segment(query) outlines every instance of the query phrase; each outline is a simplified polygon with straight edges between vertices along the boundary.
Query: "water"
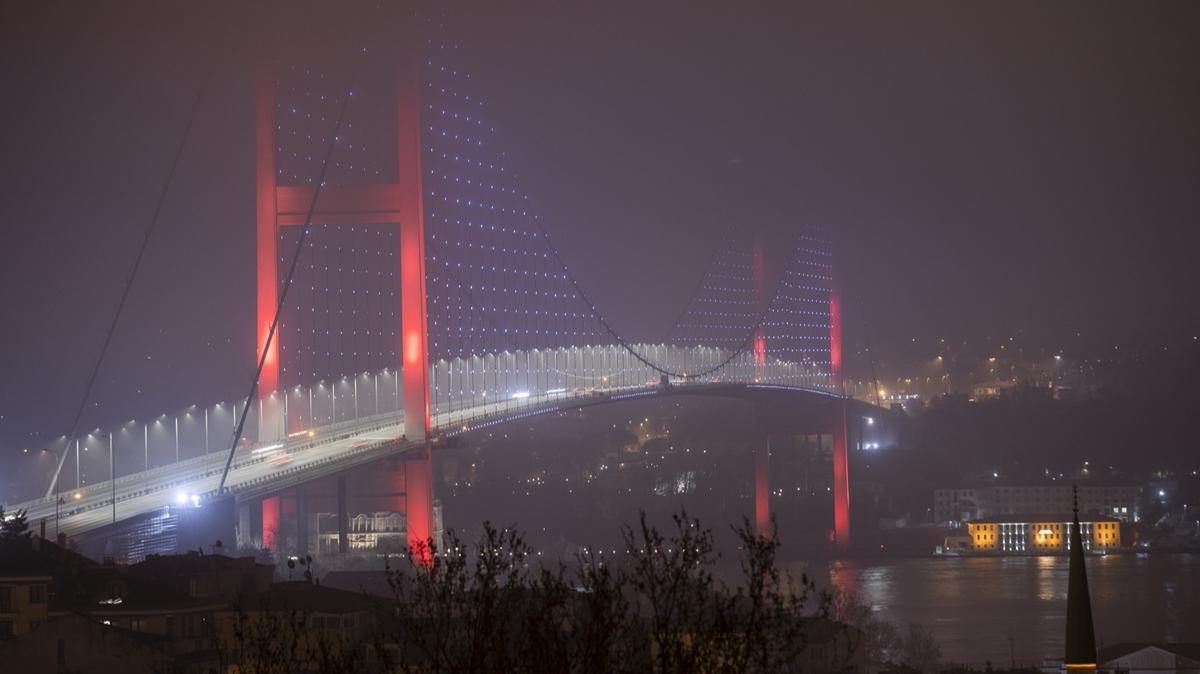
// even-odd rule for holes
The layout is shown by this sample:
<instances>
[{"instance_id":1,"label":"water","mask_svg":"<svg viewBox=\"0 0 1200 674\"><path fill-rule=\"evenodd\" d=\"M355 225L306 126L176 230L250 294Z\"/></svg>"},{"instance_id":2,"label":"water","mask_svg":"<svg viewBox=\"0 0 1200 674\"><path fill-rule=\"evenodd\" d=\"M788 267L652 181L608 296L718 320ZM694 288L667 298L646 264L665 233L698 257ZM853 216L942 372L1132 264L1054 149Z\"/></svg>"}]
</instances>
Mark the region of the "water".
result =
<instances>
[{"instance_id":1,"label":"water","mask_svg":"<svg viewBox=\"0 0 1200 674\"><path fill-rule=\"evenodd\" d=\"M1016 664L1038 664L1043 658L1061 657L1065 625L1068 561L1067 557L980 557L976 558L927 558L884 560L839 560L808 567L820 580L834 587L857 591L883 617L899 627L915 622L929 628L942 646L944 660L981 666L988 660L1000 666L1010 663L1010 633ZM1087 558L1097 645L1134 641L1200 641L1200 554L1132 554Z\"/></svg>"},{"instance_id":2,"label":"water","mask_svg":"<svg viewBox=\"0 0 1200 674\"><path fill-rule=\"evenodd\" d=\"M516 423L474 439L467 447L434 454L445 523L473 540L483 519L524 530L529 543L552 558L570 559L583 546L619 553L621 525L635 525L642 510L657 527L670 531L670 515L683 508L712 527L723 556L720 576L733 580L737 570L735 542L728 526L753 513L753 459L746 438L754 436L751 407L702 399L590 409L544 418L525 426ZM805 569L823 586L857 591L884 618L905 632L910 622L929 628L941 644L944 660L982 667L987 659L998 666L1010 663L1010 633L1016 663L1030 665L1061 655L1066 620L1067 557L955 558L924 557L787 563L790 571ZM1120 555L1087 558L1098 643L1163 640L1200 641L1200 555ZM806 467L792 454L781 452L772 458L773 513L777 514L783 559L815 559L829 549L825 535L832 518L830 498L822 494L831 470L827 464ZM671 432L668 439L649 442L636 452L627 447L643 423ZM793 494L812 488L818 496L797 499Z\"/></svg>"}]
</instances>

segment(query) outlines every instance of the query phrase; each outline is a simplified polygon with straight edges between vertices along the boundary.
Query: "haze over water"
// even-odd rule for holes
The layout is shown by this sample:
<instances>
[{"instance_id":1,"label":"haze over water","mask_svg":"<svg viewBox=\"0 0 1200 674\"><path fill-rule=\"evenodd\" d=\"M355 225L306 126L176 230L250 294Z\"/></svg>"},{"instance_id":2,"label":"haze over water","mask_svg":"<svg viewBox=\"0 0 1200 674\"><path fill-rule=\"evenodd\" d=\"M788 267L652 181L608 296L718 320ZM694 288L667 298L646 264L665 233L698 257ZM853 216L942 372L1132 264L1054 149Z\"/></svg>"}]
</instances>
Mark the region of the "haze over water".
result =
<instances>
[{"instance_id":1,"label":"haze over water","mask_svg":"<svg viewBox=\"0 0 1200 674\"><path fill-rule=\"evenodd\" d=\"M476 437L468 447L441 452L435 470L445 481L440 494L445 525L469 539L484 520L521 529L534 549L569 560L585 546L621 556L620 526L636 523L640 510L663 531L670 531L670 515L683 508L713 529L720 555L716 573L731 583L737 579L737 552L730 528L752 514L752 456L747 443L753 421L748 406L718 399L578 410L527 428L515 424L507 431ZM891 530L889 553L904 543L906 557L830 559L824 536L831 517L830 500L824 491L829 466L814 462L808 476L796 449L774 449L771 458L772 509L778 520L784 569L796 575L805 571L824 589L853 591L902 632L913 622L933 631L946 661L975 665L1033 665L1061 655L1066 613L1067 557L985 557L935 558L921 543L933 529ZM1087 558L1098 642L1200 640L1200 555L1145 553ZM807 499L794 494L802 487L814 493ZM859 535L870 536L869 525L861 525ZM639 451L625 451L636 437Z\"/></svg>"},{"instance_id":2,"label":"haze over water","mask_svg":"<svg viewBox=\"0 0 1200 674\"><path fill-rule=\"evenodd\" d=\"M1061 657L1065 628L1068 557L1051 557L861 559L843 560L809 566L815 576L835 586L855 589L885 618L902 628L912 621L928 627L940 643L946 660L982 667L988 659L996 666L1008 666L1010 632L1017 664L1036 665L1044 658ZM1087 558L1087 564L1098 645L1138 641L1195 641L1200 638L1200 556L1189 554L1126 554Z\"/></svg>"}]
</instances>

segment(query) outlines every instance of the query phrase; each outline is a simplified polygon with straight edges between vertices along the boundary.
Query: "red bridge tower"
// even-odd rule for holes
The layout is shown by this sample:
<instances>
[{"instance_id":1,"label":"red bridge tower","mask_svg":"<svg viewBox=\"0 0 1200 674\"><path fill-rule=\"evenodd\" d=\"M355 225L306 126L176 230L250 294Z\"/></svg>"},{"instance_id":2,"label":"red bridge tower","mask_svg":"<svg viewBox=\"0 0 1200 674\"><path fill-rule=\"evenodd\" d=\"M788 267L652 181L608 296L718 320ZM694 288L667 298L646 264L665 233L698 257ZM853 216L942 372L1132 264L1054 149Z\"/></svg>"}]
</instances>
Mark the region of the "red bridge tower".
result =
<instances>
[{"instance_id":1,"label":"red bridge tower","mask_svg":"<svg viewBox=\"0 0 1200 674\"><path fill-rule=\"evenodd\" d=\"M426 440L430 431L429 370L425 275L425 242L421 161L422 155L420 112L420 61L415 29L406 39L414 48L402 50L396 78L398 176L396 183L329 186L322 187L311 224L398 224L400 228L400 325L405 433L409 440ZM261 358L279 301L280 283L278 268L280 228L304 225L315 187L278 185L275 148L275 80L272 68L263 64L257 69L255 94L257 219L257 354ZM425 543L433 534L432 471L430 447L423 447L406 460L403 476L409 544ZM259 386L260 398L267 399L280 387L279 356L280 334L277 330L268 352ZM279 509L277 502L264 507L264 540L276 538Z\"/></svg>"}]
</instances>

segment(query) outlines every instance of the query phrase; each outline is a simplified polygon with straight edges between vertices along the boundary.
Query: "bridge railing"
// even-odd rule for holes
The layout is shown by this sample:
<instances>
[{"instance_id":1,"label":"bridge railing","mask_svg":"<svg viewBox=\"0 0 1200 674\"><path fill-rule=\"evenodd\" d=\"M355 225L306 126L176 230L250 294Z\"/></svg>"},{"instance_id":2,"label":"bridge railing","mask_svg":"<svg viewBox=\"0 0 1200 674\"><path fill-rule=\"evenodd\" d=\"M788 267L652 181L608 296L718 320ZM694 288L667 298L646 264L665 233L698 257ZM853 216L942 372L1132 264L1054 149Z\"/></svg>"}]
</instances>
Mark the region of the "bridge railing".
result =
<instances>
[{"instance_id":1,"label":"bridge railing","mask_svg":"<svg viewBox=\"0 0 1200 674\"><path fill-rule=\"evenodd\" d=\"M660 373L616 344L499 353L437 361L431 364L431 413L445 420L437 422L442 432L521 412L532 403L572 400L596 394L628 391L658 385ZM108 454L105 440L119 442L117 466L138 465L129 458L141 448L143 464L166 449L181 459L119 475L115 484L121 488L140 481L158 481L177 472L189 473L226 453L228 447L212 441L213 437L229 437L242 404L217 404L203 408L191 406L172 416L162 415L139 426L130 421L109 432L95 431L69 449L78 453L83 444L94 450L90 466ZM284 404L279 438L291 452L304 434L317 441L379 422L398 424L403 423L398 372L388 369L268 394ZM670 379L674 385L725 382L773 383L832 391L832 382L823 363L806 363L769 359L757 361L752 353L700 345L636 344L631 347L645 359L668 371L700 373L693 377ZM108 480L59 488L59 493L93 498L113 489ZM264 402L256 401L248 417L246 438L262 438L258 422L264 418ZM238 449L238 457L264 443L255 440ZM54 501L54 496L21 504L18 508ZM131 446L141 435L141 447Z\"/></svg>"},{"instance_id":2,"label":"bridge railing","mask_svg":"<svg viewBox=\"0 0 1200 674\"><path fill-rule=\"evenodd\" d=\"M71 441L63 436L46 446L56 456L67 455L60 468L55 490L58 494L90 493L100 484L109 485L109 475L115 471L118 478L152 475L190 466L208 455L227 451L236 421L244 409L244 402L222 402L202 406L192 405L171 414L164 413L143 422L133 420L105 428L98 428ZM331 382L319 382L307 387L291 387L288 394L307 403L292 411L290 432L300 428L322 434L363 423L372 419L400 413L399 378L395 370L384 370L347 376ZM260 426L272 398L283 400L283 392L277 391L251 404L243 437L255 440L269 436ZM102 479L89 481L87 476L101 473ZM281 427L275 435L282 440L286 435ZM115 466L109 464L111 456Z\"/></svg>"},{"instance_id":3,"label":"bridge railing","mask_svg":"<svg viewBox=\"0 0 1200 674\"><path fill-rule=\"evenodd\" d=\"M169 492L190 487L185 496L211 497L217 493L211 489L196 489L197 483L220 475L224 469L223 454L214 452L179 463L158 467L142 473L122 477L113 482L97 483L70 493L57 515L60 519L113 506L114 500L111 496L116 486L117 492L115 503L120 503L152 493ZM240 469L272 460L280 452L295 454L314 447L346 439L360 433L367 433L397 426L396 414L382 414L369 421L365 420L355 423L341 423L337 429L324 429L317 437L307 437L270 451L258 451L248 448L238 448L231 470L234 475ZM31 517L44 518L52 522L55 517L55 497L27 502L16 506L27 511ZM146 482L144 488L129 490L130 485ZM234 492L242 483L235 481L229 487ZM348 453L340 453L328 458L334 461ZM272 475L287 474L296 469L286 469ZM175 478L164 481L152 479L165 476ZM75 505L75 493L82 503ZM357 453L358 448L351 448L351 453Z\"/></svg>"},{"instance_id":4,"label":"bridge railing","mask_svg":"<svg viewBox=\"0 0 1200 674\"><path fill-rule=\"evenodd\" d=\"M452 436L527 417L549 414L579 406L655 395L668 389L658 385L636 385L605 391L571 392L542 395L500 405L482 406L477 413L460 410L437 413L433 438L418 442L405 439L394 415L379 415L370 423L342 424L336 433L332 430L276 450L266 451L239 450L227 487L231 493L255 493L255 488L270 484L270 489L278 489L294 482L312 479L328 468L345 469L345 461L370 456L382 456L430 442L438 443L441 436ZM184 490L185 504L193 495L204 500L217 496L215 481L223 469L223 462L213 461L205 466L201 456L187 463L195 469L174 475L175 479L147 483L140 489L129 490L130 479L122 479L114 502L120 504L151 494ZM239 479L238 473L241 469L268 461L282 451L299 456L309 449L382 430L392 428L393 435L352 444L340 451L280 468L264 475ZM76 506L71 504L59 514L63 518L113 507L112 484L92 485L87 494L87 502ZM42 501L30 509L33 518L55 519L53 502ZM672 382L670 388L690 388L719 387L728 383L697 380ZM835 395L821 389L756 382L747 386L807 391ZM162 502L144 506L136 512L118 514L127 517L177 502L173 497ZM156 469L156 474L163 475L163 471Z\"/></svg>"},{"instance_id":5,"label":"bridge railing","mask_svg":"<svg viewBox=\"0 0 1200 674\"><path fill-rule=\"evenodd\" d=\"M827 363L792 361L756 356L752 353L702 345L634 344L628 349L620 345L608 344L473 355L469 357L437 360L431 366L431 400L436 410L471 409L506 400L547 394L613 390L658 384L662 370L687 376L671 378L675 381L716 381L777 383L833 390Z\"/></svg>"}]
</instances>

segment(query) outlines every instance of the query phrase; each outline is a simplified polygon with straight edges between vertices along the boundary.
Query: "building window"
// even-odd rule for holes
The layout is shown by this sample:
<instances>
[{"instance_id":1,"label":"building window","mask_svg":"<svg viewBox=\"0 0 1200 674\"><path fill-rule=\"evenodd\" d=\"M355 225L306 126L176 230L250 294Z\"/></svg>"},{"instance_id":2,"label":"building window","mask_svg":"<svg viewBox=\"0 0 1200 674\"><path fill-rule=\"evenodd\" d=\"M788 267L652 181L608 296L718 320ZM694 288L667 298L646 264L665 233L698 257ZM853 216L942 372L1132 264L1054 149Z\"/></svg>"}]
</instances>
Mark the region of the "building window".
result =
<instances>
[{"instance_id":1,"label":"building window","mask_svg":"<svg viewBox=\"0 0 1200 674\"><path fill-rule=\"evenodd\" d=\"M12 638L14 635L14 623L10 620L0 620L0 639Z\"/></svg>"},{"instance_id":2,"label":"building window","mask_svg":"<svg viewBox=\"0 0 1200 674\"><path fill-rule=\"evenodd\" d=\"M29 602L32 604L42 604L46 603L46 585L31 585L29 588Z\"/></svg>"},{"instance_id":3,"label":"building window","mask_svg":"<svg viewBox=\"0 0 1200 674\"><path fill-rule=\"evenodd\" d=\"M0 586L0 612L12 612L12 586Z\"/></svg>"}]
</instances>

